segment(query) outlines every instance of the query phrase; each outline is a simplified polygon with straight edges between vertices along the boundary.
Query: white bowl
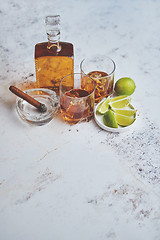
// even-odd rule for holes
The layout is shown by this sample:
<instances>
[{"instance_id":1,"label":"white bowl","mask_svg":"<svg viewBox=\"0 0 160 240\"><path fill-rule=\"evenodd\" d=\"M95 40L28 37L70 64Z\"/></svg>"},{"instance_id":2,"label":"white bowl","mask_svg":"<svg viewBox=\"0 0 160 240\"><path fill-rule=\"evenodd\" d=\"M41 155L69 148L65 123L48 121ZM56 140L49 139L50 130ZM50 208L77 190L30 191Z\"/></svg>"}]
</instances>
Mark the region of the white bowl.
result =
<instances>
[{"instance_id":1,"label":"white bowl","mask_svg":"<svg viewBox=\"0 0 160 240\"><path fill-rule=\"evenodd\" d=\"M105 130L111 132L119 133L127 131L131 129L133 129L133 127L134 127L137 120L136 118L135 120L131 125L123 127L122 126L118 126L118 128L112 128L105 125L104 126L103 119L103 115L99 114L97 111L97 110L100 105L104 100L103 98L102 101L97 104L94 109L94 117L95 121L99 126L100 127ZM136 116L137 118L137 113Z\"/></svg>"}]
</instances>

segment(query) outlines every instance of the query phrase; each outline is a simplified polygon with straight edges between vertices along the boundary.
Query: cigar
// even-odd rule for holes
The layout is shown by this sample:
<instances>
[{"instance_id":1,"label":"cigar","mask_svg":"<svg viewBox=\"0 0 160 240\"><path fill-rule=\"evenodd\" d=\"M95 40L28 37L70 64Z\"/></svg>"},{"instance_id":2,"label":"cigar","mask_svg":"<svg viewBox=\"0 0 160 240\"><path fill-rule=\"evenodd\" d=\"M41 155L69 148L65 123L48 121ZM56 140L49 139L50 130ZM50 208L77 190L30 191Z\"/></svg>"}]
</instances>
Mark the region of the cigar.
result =
<instances>
[{"instance_id":1,"label":"cigar","mask_svg":"<svg viewBox=\"0 0 160 240\"><path fill-rule=\"evenodd\" d=\"M41 103L29 95L25 93L19 89L14 86L10 86L9 89L10 91L19 97L26 101L30 104L35 107L41 112L46 112L47 108L45 105L46 104Z\"/></svg>"}]
</instances>

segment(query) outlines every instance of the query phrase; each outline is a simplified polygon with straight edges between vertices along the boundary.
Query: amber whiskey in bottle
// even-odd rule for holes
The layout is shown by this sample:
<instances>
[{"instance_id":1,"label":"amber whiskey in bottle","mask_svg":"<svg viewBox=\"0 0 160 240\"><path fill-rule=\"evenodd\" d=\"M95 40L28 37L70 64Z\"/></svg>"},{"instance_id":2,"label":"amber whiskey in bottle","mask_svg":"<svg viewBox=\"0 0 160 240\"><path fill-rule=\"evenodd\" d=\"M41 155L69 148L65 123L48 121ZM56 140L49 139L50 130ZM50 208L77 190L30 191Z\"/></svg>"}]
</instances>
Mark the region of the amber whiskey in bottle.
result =
<instances>
[{"instance_id":1,"label":"amber whiskey in bottle","mask_svg":"<svg viewBox=\"0 0 160 240\"><path fill-rule=\"evenodd\" d=\"M39 43L35 45L35 60L36 76L36 80L38 87L43 88L48 88L54 90L59 96L59 85L62 78L74 72L74 58L73 45L70 43L64 42L60 42L60 18L59 14L54 16L47 16L45 20L46 30L48 38L48 42ZM73 86L73 81L71 81L69 86Z\"/></svg>"}]
</instances>

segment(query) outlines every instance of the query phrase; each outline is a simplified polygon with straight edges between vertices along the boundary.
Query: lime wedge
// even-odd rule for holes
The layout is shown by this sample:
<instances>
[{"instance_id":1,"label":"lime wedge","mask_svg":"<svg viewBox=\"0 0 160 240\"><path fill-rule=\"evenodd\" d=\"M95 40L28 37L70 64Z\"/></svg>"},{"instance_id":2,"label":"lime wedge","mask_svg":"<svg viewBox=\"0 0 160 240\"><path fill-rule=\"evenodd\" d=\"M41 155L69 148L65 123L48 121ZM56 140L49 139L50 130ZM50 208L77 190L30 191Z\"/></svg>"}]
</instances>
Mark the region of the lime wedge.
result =
<instances>
[{"instance_id":1,"label":"lime wedge","mask_svg":"<svg viewBox=\"0 0 160 240\"><path fill-rule=\"evenodd\" d=\"M127 95L120 95L122 96L117 96L111 99L111 102L115 102L116 101L121 100L128 97Z\"/></svg>"},{"instance_id":2,"label":"lime wedge","mask_svg":"<svg viewBox=\"0 0 160 240\"><path fill-rule=\"evenodd\" d=\"M134 115L135 115L137 110L135 109L125 109L123 108L121 109L117 108L119 109L114 109L114 112L120 114L120 115L124 115L130 117Z\"/></svg>"},{"instance_id":3,"label":"lime wedge","mask_svg":"<svg viewBox=\"0 0 160 240\"><path fill-rule=\"evenodd\" d=\"M109 110L104 114L103 119L104 125L105 125L112 128L118 128L118 125L116 121L115 116L112 110Z\"/></svg>"},{"instance_id":4,"label":"lime wedge","mask_svg":"<svg viewBox=\"0 0 160 240\"><path fill-rule=\"evenodd\" d=\"M100 105L97 110L99 112L97 113L103 114L107 111L108 111L110 99L109 95Z\"/></svg>"},{"instance_id":5,"label":"lime wedge","mask_svg":"<svg viewBox=\"0 0 160 240\"><path fill-rule=\"evenodd\" d=\"M118 124L119 125L124 126L128 126L132 124L135 120L136 118L135 119L134 115L130 117L128 116L123 115L116 113L115 114L115 119Z\"/></svg>"},{"instance_id":6,"label":"lime wedge","mask_svg":"<svg viewBox=\"0 0 160 240\"><path fill-rule=\"evenodd\" d=\"M112 106L110 107L114 109L115 108L123 108L127 106L127 104L128 106L131 100L130 96L124 96L126 97L122 96L124 97L120 99L117 98L119 97L115 97L118 99L116 101L115 98L111 99L111 102L110 100L109 105ZM120 97L122 97L121 95Z\"/></svg>"}]
</instances>

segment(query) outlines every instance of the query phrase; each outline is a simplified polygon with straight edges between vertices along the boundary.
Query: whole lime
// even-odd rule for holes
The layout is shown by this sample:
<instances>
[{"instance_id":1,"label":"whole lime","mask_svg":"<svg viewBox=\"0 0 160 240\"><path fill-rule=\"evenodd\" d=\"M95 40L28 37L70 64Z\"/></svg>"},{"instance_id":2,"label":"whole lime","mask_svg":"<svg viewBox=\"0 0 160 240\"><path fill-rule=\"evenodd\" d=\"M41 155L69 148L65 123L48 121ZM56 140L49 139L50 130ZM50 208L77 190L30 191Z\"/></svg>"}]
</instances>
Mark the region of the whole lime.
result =
<instances>
[{"instance_id":1,"label":"whole lime","mask_svg":"<svg viewBox=\"0 0 160 240\"><path fill-rule=\"evenodd\" d=\"M125 77L123 78L121 78L116 82L115 87L114 89L117 95L130 95L134 93L136 87L135 83L131 78Z\"/></svg>"}]
</instances>

